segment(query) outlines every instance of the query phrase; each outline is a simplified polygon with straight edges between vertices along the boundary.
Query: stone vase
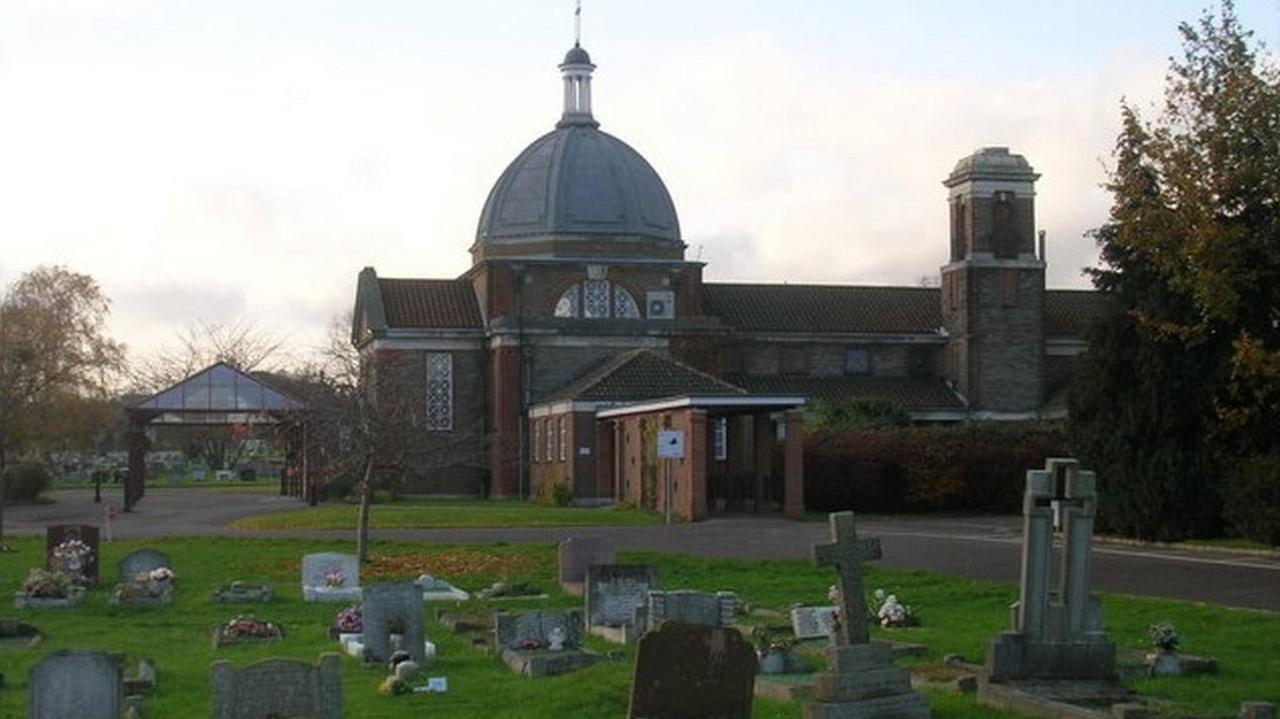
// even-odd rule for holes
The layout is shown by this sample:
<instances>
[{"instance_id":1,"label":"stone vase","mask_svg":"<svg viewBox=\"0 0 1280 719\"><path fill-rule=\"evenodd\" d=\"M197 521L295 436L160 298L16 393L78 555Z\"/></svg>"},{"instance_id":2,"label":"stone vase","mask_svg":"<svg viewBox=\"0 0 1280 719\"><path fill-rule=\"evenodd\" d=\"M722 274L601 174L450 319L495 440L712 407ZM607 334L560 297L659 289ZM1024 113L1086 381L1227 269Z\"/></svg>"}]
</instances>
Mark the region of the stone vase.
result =
<instances>
[{"instance_id":1,"label":"stone vase","mask_svg":"<svg viewBox=\"0 0 1280 719\"><path fill-rule=\"evenodd\" d=\"M787 664L787 652L781 649L771 648L760 654L759 667L758 673L767 675L774 674L781 674L785 672Z\"/></svg>"},{"instance_id":2,"label":"stone vase","mask_svg":"<svg viewBox=\"0 0 1280 719\"><path fill-rule=\"evenodd\" d=\"M1175 652L1165 651L1157 651L1146 655L1150 675L1154 677L1167 676L1179 676L1183 673L1181 660Z\"/></svg>"}]
</instances>

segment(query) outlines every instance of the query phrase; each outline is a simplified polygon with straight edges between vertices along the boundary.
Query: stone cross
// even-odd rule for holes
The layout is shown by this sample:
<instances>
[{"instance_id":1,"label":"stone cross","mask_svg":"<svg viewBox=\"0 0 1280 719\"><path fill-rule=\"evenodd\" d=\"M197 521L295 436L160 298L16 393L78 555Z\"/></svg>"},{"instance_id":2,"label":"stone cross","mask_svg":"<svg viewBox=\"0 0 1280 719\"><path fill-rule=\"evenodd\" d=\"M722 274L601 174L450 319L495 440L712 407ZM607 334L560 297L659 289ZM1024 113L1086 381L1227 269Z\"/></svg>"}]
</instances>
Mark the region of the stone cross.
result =
<instances>
[{"instance_id":1,"label":"stone cross","mask_svg":"<svg viewBox=\"0 0 1280 719\"><path fill-rule=\"evenodd\" d=\"M832 566L836 568L840 597L840 607L841 621L834 633L834 642L838 645L861 644L869 641L869 630L867 620L867 610L861 578L861 566L864 561L878 559L882 556L879 538L859 540L857 536L853 511L829 514L830 529L833 542L813 546L814 563L819 567Z\"/></svg>"}]
</instances>

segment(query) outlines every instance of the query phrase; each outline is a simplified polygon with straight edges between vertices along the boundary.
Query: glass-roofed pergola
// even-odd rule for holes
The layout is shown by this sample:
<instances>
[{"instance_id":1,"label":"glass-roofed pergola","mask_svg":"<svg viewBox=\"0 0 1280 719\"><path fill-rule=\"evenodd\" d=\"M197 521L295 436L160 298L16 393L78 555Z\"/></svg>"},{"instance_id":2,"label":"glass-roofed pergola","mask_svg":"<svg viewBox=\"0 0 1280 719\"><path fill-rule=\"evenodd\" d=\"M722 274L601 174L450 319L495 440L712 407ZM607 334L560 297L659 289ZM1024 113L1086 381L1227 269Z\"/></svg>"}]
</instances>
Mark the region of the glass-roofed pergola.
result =
<instances>
[{"instance_id":1,"label":"glass-roofed pergola","mask_svg":"<svg viewBox=\"0 0 1280 719\"><path fill-rule=\"evenodd\" d=\"M146 461L146 427L158 425L180 426L243 425L281 425L287 440L286 469L282 482L281 493L314 501L314 494L307 472L307 438L310 413L307 405L224 362L219 362L125 409L130 422L129 457L129 475L125 490L125 510L129 512L145 492Z\"/></svg>"}]
</instances>

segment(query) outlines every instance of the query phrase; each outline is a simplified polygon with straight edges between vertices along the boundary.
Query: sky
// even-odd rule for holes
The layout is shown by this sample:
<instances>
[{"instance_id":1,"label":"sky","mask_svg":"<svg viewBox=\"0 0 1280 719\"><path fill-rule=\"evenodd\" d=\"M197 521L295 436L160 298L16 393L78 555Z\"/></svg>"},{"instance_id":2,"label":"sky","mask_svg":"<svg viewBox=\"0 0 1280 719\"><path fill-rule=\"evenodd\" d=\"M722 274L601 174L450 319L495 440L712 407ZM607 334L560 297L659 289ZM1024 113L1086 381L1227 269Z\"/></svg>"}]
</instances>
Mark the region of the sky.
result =
<instances>
[{"instance_id":1,"label":"sky","mask_svg":"<svg viewBox=\"0 0 1280 719\"><path fill-rule=\"evenodd\" d=\"M0 288L39 264L63 264L94 276L112 301L110 332L140 358L155 352L191 324L251 321L306 355L353 304L356 275L366 265L389 277L454 277L466 270L480 210L493 181L525 145L552 128L561 110L558 63L573 41L573 0L206 0L0 0ZM582 41L596 64L592 104L602 128L636 147L661 174L675 201L690 259L706 261L706 280L914 285L937 276L948 249L945 178L956 160L983 146L1003 145L1027 157L1038 172L1036 222L1047 234L1050 287L1088 287L1081 270L1097 261L1088 231L1105 221L1109 200L1103 189L1123 98L1154 116L1170 55L1179 52L1178 22L1196 19L1209 0L1076 0L1072 2L796 0L584 0ZM1280 0L1238 0L1241 21L1271 47L1280 46Z\"/></svg>"}]
</instances>

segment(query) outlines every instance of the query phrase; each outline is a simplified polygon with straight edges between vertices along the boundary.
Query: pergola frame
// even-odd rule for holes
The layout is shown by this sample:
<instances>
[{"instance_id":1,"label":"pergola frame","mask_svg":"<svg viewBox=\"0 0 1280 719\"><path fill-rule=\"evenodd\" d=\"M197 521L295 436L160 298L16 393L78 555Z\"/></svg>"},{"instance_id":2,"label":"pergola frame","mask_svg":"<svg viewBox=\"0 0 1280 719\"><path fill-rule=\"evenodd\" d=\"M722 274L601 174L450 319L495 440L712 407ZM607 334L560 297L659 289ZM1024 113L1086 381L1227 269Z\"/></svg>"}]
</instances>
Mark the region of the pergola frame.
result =
<instances>
[{"instance_id":1,"label":"pergola frame","mask_svg":"<svg viewBox=\"0 0 1280 719\"><path fill-rule=\"evenodd\" d=\"M269 424L286 427L286 465L281 478L281 494L303 499L314 505L318 499L309 472L309 439L312 411L306 404L224 362L219 362L125 408L129 424L128 441L128 477L124 490L124 511L130 512L145 494L147 438L146 429L150 426L205 427L242 424L231 417L243 418L248 424Z\"/></svg>"}]
</instances>

